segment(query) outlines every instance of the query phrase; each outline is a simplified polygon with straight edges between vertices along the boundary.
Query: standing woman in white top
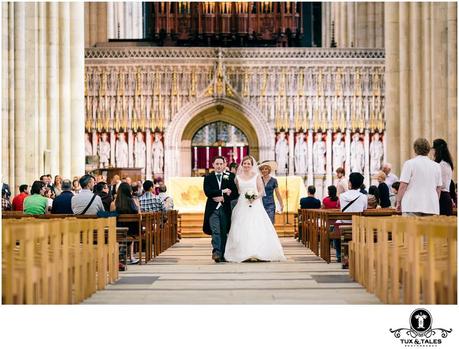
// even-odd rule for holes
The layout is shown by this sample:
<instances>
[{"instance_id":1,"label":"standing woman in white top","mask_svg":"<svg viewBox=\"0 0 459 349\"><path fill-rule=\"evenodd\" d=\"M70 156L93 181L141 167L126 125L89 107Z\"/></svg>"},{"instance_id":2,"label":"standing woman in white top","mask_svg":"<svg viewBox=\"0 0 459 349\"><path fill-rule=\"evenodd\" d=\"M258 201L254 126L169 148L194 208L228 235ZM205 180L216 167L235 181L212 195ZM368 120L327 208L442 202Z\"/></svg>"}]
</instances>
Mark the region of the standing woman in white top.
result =
<instances>
[{"instance_id":1,"label":"standing woman in white top","mask_svg":"<svg viewBox=\"0 0 459 349\"><path fill-rule=\"evenodd\" d=\"M432 146L434 161L440 164L441 169L441 173L442 183L441 192L439 201L440 209L440 215L445 215L449 216L452 215L452 199L449 191L452 178L453 169L454 169L452 160L446 141L442 139L437 139L433 141L433 146Z\"/></svg>"}]
</instances>

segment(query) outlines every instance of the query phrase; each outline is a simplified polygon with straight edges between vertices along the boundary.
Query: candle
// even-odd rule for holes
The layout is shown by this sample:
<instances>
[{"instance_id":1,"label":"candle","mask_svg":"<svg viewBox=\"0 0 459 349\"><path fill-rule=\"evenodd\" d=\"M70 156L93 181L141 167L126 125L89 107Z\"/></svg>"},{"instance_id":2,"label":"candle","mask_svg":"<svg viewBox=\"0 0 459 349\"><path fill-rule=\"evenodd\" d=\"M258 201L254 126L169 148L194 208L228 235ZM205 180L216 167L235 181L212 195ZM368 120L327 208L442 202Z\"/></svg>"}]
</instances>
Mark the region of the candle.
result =
<instances>
[{"instance_id":1,"label":"candle","mask_svg":"<svg viewBox=\"0 0 459 349\"><path fill-rule=\"evenodd\" d=\"M197 169L197 158L198 154L197 151L197 147L194 147L194 169Z\"/></svg>"}]
</instances>

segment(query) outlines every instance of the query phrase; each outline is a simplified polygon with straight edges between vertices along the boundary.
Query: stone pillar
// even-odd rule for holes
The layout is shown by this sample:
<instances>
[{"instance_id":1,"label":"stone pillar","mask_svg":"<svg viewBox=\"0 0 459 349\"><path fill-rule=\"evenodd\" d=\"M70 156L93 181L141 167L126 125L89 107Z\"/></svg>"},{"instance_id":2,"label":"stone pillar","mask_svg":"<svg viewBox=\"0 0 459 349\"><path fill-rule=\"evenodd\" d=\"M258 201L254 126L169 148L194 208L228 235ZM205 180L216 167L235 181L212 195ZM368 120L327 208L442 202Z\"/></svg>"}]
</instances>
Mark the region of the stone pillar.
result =
<instances>
[{"instance_id":1,"label":"stone pillar","mask_svg":"<svg viewBox=\"0 0 459 349\"><path fill-rule=\"evenodd\" d=\"M456 71L456 11L457 5L453 3L385 3L385 36L386 58L386 97L385 110L387 130L387 158L393 165L393 171L399 175L403 162L413 156L412 144L417 137L424 137L431 141L436 138L444 138L448 143L455 163L457 158L456 147L457 112L456 87L457 80Z\"/></svg>"},{"instance_id":2,"label":"stone pillar","mask_svg":"<svg viewBox=\"0 0 459 349\"><path fill-rule=\"evenodd\" d=\"M128 132L127 142L128 144L128 167L134 167L133 155L134 143L134 138L132 129L129 129Z\"/></svg>"},{"instance_id":3,"label":"stone pillar","mask_svg":"<svg viewBox=\"0 0 459 349\"><path fill-rule=\"evenodd\" d=\"M367 48L384 48L384 3L380 2L333 2L329 3L323 3L322 8L322 47L330 47L331 37L331 23L334 23L335 40L338 48L348 48L352 47Z\"/></svg>"},{"instance_id":4,"label":"stone pillar","mask_svg":"<svg viewBox=\"0 0 459 349\"><path fill-rule=\"evenodd\" d=\"M54 131L59 124L59 46L59 3L48 3L47 20L49 46L47 54L48 65L47 74L48 107L47 128L47 149L51 150L50 161L50 170L53 174L58 168L58 161L59 159L56 153L59 143L59 133Z\"/></svg>"},{"instance_id":5,"label":"stone pillar","mask_svg":"<svg viewBox=\"0 0 459 349\"><path fill-rule=\"evenodd\" d=\"M70 57L71 63L71 143L71 160L66 160L71 162L71 176L80 176L84 173L85 163L84 136L85 111L84 104L84 34L81 29L84 21L84 9L82 3L75 2L70 4L70 44L71 53Z\"/></svg>"},{"instance_id":6,"label":"stone pillar","mask_svg":"<svg viewBox=\"0 0 459 349\"><path fill-rule=\"evenodd\" d=\"M112 3L98 2L89 2L85 4L84 12L85 22L85 47L91 47L98 43L107 42L108 34L109 30L113 30L113 27L110 28L107 19L111 17L109 17L109 6L107 5L112 5ZM113 20L111 24L113 26Z\"/></svg>"},{"instance_id":7,"label":"stone pillar","mask_svg":"<svg viewBox=\"0 0 459 349\"><path fill-rule=\"evenodd\" d=\"M10 136L14 136L14 143L15 147L14 152L14 171L16 175L15 181L11 182L11 189L15 188L16 184L22 183L26 183L26 173L25 169L26 157L26 117L25 113L26 99L26 77L25 73L26 45L26 3L14 3L14 77L15 81L14 88L14 133Z\"/></svg>"},{"instance_id":8,"label":"stone pillar","mask_svg":"<svg viewBox=\"0 0 459 349\"><path fill-rule=\"evenodd\" d=\"M71 113L71 80L70 41L70 4L64 1L59 7L59 26L60 30L59 35L59 95L59 123L53 126L51 132L55 132L59 134L59 141L60 145L59 154L59 162L61 165L61 170L60 174L65 178L70 178L71 172L71 163L69 160L71 157L71 143L67 141L72 137L70 133Z\"/></svg>"},{"instance_id":9,"label":"stone pillar","mask_svg":"<svg viewBox=\"0 0 459 349\"><path fill-rule=\"evenodd\" d=\"M106 11L106 15L105 26L108 39L139 39L143 38L143 27L142 2L110 2L105 5ZM100 26L104 24L99 22Z\"/></svg>"}]
</instances>

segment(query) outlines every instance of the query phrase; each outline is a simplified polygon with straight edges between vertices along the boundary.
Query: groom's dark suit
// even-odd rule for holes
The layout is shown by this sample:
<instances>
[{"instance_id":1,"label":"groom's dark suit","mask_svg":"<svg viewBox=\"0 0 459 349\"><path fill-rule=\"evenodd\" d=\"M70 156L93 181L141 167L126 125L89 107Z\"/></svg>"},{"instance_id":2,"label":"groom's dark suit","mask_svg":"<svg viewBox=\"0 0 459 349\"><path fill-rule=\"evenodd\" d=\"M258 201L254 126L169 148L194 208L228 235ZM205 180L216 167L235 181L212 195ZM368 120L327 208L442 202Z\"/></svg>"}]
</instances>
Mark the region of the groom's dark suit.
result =
<instances>
[{"instance_id":1,"label":"groom's dark suit","mask_svg":"<svg viewBox=\"0 0 459 349\"><path fill-rule=\"evenodd\" d=\"M237 189L233 178L227 173L221 173L220 182L220 186L215 171L205 177L203 187L207 199L204 217L203 232L212 236L213 255L216 252L222 259L224 254L231 216L231 200L238 196ZM213 198L222 196L225 198L221 205L213 200ZM231 190L231 195L222 194L222 190L227 188Z\"/></svg>"}]
</instances>

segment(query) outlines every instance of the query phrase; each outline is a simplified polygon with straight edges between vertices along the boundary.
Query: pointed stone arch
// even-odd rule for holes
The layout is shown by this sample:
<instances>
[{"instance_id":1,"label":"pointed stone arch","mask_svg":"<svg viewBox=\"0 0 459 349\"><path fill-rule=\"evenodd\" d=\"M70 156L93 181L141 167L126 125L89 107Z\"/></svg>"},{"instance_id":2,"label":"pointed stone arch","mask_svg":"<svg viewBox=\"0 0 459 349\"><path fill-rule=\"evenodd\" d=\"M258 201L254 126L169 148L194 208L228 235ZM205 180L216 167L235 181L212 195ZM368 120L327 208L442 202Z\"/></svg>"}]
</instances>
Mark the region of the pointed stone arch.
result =
<instances>
[{"instance_id":1,"label":"pointed stone arch","mask_svg":"<svg viewBox=\"0 0 459 349\"><path fill-rule=\"evenodd\" d=\"M274 159L274 142L273 133L264 117L254 108L230 98L222 97L217 98L213 97L207 97L201 99L195 103L186 106L177 114L173 118L167 128L164 136L165 156L165 167L164 169L166 177L184 176L191 176L191 140L193 136L199 129L205 125L215 121L224 121L234 125L243 131L249 139L249 152L259 160Z\"/></svg>"}]
</instances>

